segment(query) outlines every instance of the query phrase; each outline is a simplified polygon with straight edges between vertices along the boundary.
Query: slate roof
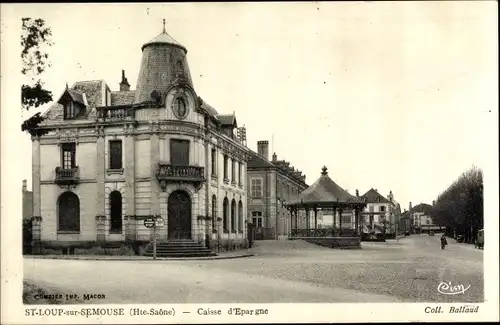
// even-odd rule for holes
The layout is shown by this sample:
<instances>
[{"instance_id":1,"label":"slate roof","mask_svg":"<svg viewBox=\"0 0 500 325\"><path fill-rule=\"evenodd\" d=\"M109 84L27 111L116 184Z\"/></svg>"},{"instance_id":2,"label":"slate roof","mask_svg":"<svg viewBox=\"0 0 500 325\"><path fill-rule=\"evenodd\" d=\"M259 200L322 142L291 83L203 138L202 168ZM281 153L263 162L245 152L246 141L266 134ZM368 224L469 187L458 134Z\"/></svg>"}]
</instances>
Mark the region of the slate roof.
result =
<instances>
[{"instance_id":1,"label":"slate roof","mask_svg":"<svg viewBox=\"0 0 500 325\"><path fill-rule=\"evenodd\" d=\"M164 31L153 39L142 46L142 50L147 46L154 44L168 44L177 46L183 49L187 52L187 49L182 45L174 39L167 33Z\"/></svg>"},{"instance_id":2,"label":"slate roof","mask_svg":"<svg viewBox=\"0 0 500 325\"><path fill-rule=\"evenodd\" d=\"M220 114L217 111L217 110L207 103L202 99L201 102L201 108L205 110L209 115L215 118L218 118L216 117Z\"/></svg>"},{"instance_id":3,"label":"slate roof","mask_svg":"<svg viewBox=\"0 0 500 325\"><path fill-rule=\"evenodd\" d=\"M422 212L428 214L431 212L432 208L432 206L428 204L422 203L420 204L419 204L414 207L412 207L411 212Z\"/></svg>"},{"instance_id":4,"label":"slate roof","mask_svg":"<svg viewBox=\"0 0 500 325\"><path fill-rule=\"evenodd\" d=\"M362 199L353 196L333 181L328 175L326 167L323 167L323 171L317 181L300 193L296 202L292 202L292 204L304 203L305 204L337 202L342 203L365 203Z\"/></svg>"},{"instance_id":5,"label":"slate roof","mask_svg":"<svg viewBox=\"0 0 500 325\"><path fill-rule=\"evenodd\" d=\"M247 163L247 168L263 168L274 167L274 164L273 164L257 153L253 151L250 151L251 155L250 154L250 158Z\"/></svg>"},{"instance_id":6,"label":"slate roof","mask_svg":"<svg viewBox=\"0 0 500 325\"><path fill-rule=\"evenodd\" d=\"M236 123L236 118L234 114L230 114L232 115L218 115L217 117L221 124L222 125L235 125Z\"/></svg>"},{"instance_id":7,"label":"slate roof","mask_svg":"<svg viewBox=\"0 0 500 325\"><path fill-rule=\"evenodd\" d=\"M111 105L115 106L116 105L125 105L132 104L134 100L135 96L135 91L115 91L111 92Z\"/></svg>"},{"instance_id":8,"label":"slate roof","mask_svg":"<svg viewBox=\"0 0 500 325\"><path fill-rule=\"evenodd\" d=\"M367 199L366 203L391 203L390 201L375 190L372 188L363 195L361 196Z\"/></svg>"},{"instance_id":9,"label":"slate roof","mask_svg":"<svg viewBox=\"0 0 500 325\"><path fill-rule=\"evenodd\" d=\"M91 118L96 116L95 106L102 106L102 90L105 84L104 80L93 80L91 81L83 81L77 82L71 87L66 90L63 94L68 92L74 101L75 100L84 102L83 95L85 93L86 104L87 108L84 115L78 118ZM54 121L63 120L63 106L55 101L43 115L45 117L49 120Z\"/></svg>"},{"instance_id":10,"label":"slate roof","mask_svg":"<svg viewBox=\"0 0 500 325\"><path fill-rule=\"evenodd\" d=\"M87 106L87 104L83 94L75 90L71 89L66 89L65 94L67 93L72 99L73 101L85 106ZM60 99L58 102L60 103Z\"/></svg>"}]
</instances>

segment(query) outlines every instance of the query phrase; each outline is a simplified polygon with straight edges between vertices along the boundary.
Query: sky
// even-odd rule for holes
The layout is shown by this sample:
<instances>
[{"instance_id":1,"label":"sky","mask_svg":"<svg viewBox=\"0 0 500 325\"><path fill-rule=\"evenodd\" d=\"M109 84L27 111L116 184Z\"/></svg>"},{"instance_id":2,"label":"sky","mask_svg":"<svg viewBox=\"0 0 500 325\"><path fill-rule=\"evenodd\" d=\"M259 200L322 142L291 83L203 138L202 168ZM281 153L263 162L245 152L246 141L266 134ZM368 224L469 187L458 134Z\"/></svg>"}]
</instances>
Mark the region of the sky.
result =
<instances>
[{"instance_id":1,"label":"sky","mask_svg":"<svg viewBox=\"0 0 500 325\"><path fill-rule=\"evenodd\" d=\"M222 114L235 112L238 124L247 128L248 146L255 151L258 140L270 140L270 151L305 173L309 185L316 181L325 165L332 180L353 194L357 188L361 195L373 187L385 196L391 191L403 208L423 202L430 203L472 164L487 170L498 160L498 127L497 2L456 2L354 2L253 4L237 3L155 4L2 4L2 109L17 111L20 85L19 41L21 17L41 17L52 29L54 45L48 51L52 67L42 76L57 101L67 82L70 86L76 81L104 79L112 90L118 90L122 68L134 90L141 59L141 46L162 32L162 19L166 19L166 32L187 48L189 65L196 93ZM14 139L5 146L2 140L2 161L7 150L21 158L16 164L16 182L26 178L31 189L31 140L17 127L21 121L40 110L31 110L11 120L15 126L4 129L6 118L2 116L2 139Z\"/></svg>"}]
</instances>

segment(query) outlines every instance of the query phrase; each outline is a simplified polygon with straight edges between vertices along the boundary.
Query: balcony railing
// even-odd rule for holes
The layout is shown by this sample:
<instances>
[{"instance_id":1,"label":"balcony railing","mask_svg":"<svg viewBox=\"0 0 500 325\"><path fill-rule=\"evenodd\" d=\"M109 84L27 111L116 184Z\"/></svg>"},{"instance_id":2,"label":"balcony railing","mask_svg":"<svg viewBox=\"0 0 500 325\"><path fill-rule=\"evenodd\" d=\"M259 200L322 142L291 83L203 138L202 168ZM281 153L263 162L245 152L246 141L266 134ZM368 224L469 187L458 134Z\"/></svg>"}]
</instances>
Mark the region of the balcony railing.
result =
<instances>
[{"instance_id":1,"label":"balcony railing","mask_svg":"<svg viewBox=\"0 0 500 325\"><path fill-rule=\"evenodd\" d=\"M124 119L128 117L134 117L134 110L130 107L98 107L97 110L97 117L102 119L111 120L119 120Z\"/></svg>"},{"instance_id":2,"label":"balcony railing","mask_svg":"<svg viewBox=\"0 0 500 325\"><path fill-rule=\"evenodd\" d=\"M168 182L186 182L195 184L197 187L202 184L205 180L204 167L192 166L179 166L168 164L162 164L160 163L156 172L156 176L163 190L165 190Z\"/></svg>"},{"instance_id":3,"label":"balcony railing","mask_svg":"<svg viewBox=\"0 0 500 325\"><path fill-rule=\"evenodd\" d=\"M55 183L59 185L70 185L78 183L79 179L79 169L78 167L68 168L56 167L55 172Z\"/></svg>"}]
</instances>

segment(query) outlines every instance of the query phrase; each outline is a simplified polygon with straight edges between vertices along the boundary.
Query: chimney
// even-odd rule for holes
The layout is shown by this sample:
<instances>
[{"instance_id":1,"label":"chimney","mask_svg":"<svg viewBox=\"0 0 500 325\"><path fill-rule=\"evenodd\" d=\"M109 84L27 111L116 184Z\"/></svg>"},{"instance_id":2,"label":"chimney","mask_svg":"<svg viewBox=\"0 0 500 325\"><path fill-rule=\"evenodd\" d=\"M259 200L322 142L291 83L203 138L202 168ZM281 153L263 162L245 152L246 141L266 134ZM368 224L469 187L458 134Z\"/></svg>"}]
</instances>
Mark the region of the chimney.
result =
<instances>
[{"instance_id":1,"label":"chimney","mask_svg":"<svg viewBox=\"0 0 500 325\"><path fill-rule=\"evenodd\" d=\"M23 179L22 184L22 191L25 192L27 191L27 180L25 179Z\"/></svg>"},{"instance_id":2,"label":"chimney","mask_svg":"<svg viewBox=\"0 0 500 325\"><path fill-rule=\"evenodd\" d=\"M125 76L125 72L126 71L122 70L122 79L119 85L120 85L120 91L129 91L130 89L130 84L128 82L127 78Z\"/></svg>"},{"instance_id":3,"label":"chimney","mask_svg":"<svg viewBox=\"0 0 500 325\"><path fill-rule=\"evenodd\" d=\"M277 160L277 156L276 153L273 153L272 160L274 162L278 161Z\"/></svg>"},{"instance_id":4,"label":"chimney","mask_svg":"<svg viewBox=\"0 0 500 325\"><path fill-rule=\"evenodd\" d=\"M355 192L357 198L358 196L359 198L359 192L357 188Z\"/></svg>"},{"instance_id":5,"label":"chimney","mask_svg":"<svg viewBox=\"0 0 500 325\"><path fill-rule=\"evenodd\" d=\"M409 202L409 211L413 210L412 209L412 202Z\"/></svg>"},{"instance_id":6,"label":"chimney","mask_svg":"<svg viewBox=\"0 0 500 325\"><path fill-rule=\"evenodd\" d=\"M265 158L267 160L269 160L269 143L267 140L257 141L258 154Z\"/></svg>"}]
</instances>

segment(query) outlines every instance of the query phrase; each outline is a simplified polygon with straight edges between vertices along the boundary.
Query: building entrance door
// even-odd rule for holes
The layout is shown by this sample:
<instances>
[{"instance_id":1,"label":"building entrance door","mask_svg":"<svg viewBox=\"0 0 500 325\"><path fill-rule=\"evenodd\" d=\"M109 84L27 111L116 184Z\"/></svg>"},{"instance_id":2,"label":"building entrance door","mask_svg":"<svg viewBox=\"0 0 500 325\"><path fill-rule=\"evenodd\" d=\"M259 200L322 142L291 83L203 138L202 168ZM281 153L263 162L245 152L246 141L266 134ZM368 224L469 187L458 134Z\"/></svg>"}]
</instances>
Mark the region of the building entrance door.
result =
<instances>
[{"instance_id":1,"label":"building entrance door","mask_svg":"<svg viewBox=\"0 0 500 325\"><path fill-rule=\"evenodd\" d=\"M191 239L191 201L189 196L186 192L182 191L175 191L168 197L168 239Z\"/></svg>"}]
</instances>

